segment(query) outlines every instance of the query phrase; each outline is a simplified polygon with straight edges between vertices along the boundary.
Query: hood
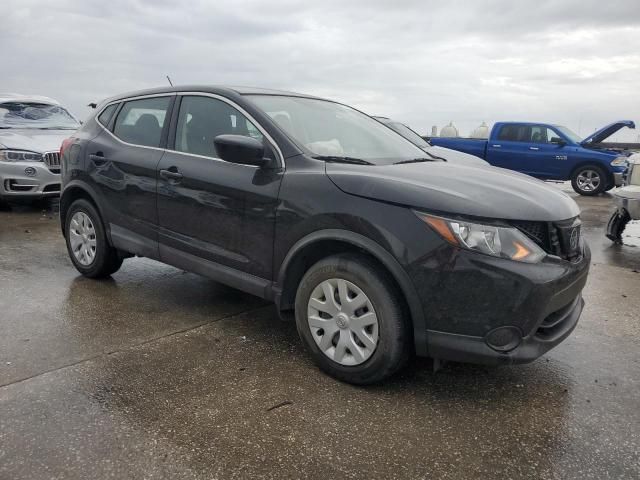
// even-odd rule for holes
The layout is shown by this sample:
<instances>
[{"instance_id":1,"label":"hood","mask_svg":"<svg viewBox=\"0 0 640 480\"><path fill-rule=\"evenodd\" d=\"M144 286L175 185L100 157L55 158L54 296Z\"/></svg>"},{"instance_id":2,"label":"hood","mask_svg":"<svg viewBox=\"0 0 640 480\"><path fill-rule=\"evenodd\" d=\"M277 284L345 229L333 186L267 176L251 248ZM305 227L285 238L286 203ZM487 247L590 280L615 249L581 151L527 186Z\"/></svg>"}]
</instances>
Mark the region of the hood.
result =
<instances>
[{"instance_id":1,"label":"hood","mask_svg":"<svg viewBox=\"0 0 640 480\"><path fill-rule=\"evenodd\" d=\"M609 137L621 129L627 127L631 129L635 129L635 123L630 120L621 120L608 125L598 130L580 142L580 145L601 143Z\"/></svg>"},{"instance_id":2,"label":"hood","mask_svg":"<svg viewBox=\"0 0 640 480\"><path fill-rule=\"evenodd\" d=\"M448 162L454 164L477 166L490 166L490 164L484 160L476 156L462 152L438 146L429 146L424 148L426 152L436 157L443 158Z\"/></svg>"},{"instance_id":3,"label":"hood","mask_svg":"<svg viewBox=\"0 0 640 480\"><path fill-rule=\"evenodd\" d=\"M508 170L492 167L475 167L442 162L425 162L400 165L368 166L326 163L326 171L331 180L342 190L347 193L376 200L399 204L435 213L481 217L507 220L558 221L572 218L580 214L580 209L570 197L560 190L534 178Z\"/></svg>"},{"instance_id":4,"label":"hood","mask_svg":"<svg viewBox=\"0 0 640 480\"><path fill-rule=\"evenodd\" d=\"M73 135L74 130L51 130L29 129L0 129L0 148L24 150L40 153L59 150L63 140Z\"/></svg>"}]
</instances>

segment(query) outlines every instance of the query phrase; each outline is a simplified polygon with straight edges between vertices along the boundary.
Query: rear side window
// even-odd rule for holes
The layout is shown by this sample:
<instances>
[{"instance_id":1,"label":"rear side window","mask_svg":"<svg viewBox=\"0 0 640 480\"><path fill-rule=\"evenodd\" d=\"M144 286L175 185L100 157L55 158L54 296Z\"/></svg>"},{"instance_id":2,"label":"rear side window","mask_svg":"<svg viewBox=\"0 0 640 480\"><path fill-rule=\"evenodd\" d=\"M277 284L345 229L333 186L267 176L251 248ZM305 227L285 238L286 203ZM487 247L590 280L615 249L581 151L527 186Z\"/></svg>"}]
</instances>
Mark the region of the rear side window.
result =
<instances>
[{"instance_id":1,"label":"rear side window","mask_svg":"<svg viewBox=\"0 0 640 480\"><path fill-rule=\"evenodd\" d=\"M182 152L211 157L220 158L215 149L214 140L217 135L230 134L248 136L263 142L263 136L252 122L247 119L241 112L225 102L214 98L202 96L184 96L181 102L176 129L175 150Z\"/></svg>"},{"instance_id":2,"label":"rear side window","mask_svg":"<svg viewBox=\"0 0 640 480\"><path fill-rule=\"evenodd\" d=\"M531 142L532 134L532 127L525 125L517 125L504 125L501 129L498 135L498 139L503 141L524 142Z\"/></svg>"},{"instance_id":3,"label":"rear side window","mask_svg":"<svg viewBox=\"0 0 640 480\"><path fill-rule=\"evenodd\" d=\"M142 146L159 147L161 139L162 129L165 121L170 100L170 97L156 97L125 102L116 119L113 134L125 142Z\"/></svg>"},{"instance_id":4,"label":"rear side window","mask_svg":"<svg viewBox=\"0 0 640 480\"><path fill-rule=\"evenodd\" d=\"M98 117L98 121L104 126L108 126L111 119L118 105L119 104L112 104L105 108L102 112Z\"/></svg>"}]
</instances>

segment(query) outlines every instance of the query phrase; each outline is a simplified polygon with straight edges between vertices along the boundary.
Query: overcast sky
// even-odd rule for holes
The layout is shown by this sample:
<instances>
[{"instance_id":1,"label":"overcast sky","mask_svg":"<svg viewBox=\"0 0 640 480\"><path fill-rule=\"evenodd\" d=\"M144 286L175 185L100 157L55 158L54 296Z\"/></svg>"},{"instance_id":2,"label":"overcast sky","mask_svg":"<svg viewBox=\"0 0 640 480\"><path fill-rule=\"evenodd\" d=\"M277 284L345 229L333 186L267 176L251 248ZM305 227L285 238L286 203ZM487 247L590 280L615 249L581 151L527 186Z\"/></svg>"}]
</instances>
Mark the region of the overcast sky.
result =
<instances>
[{"instance_id":1,"label":"overcast sky","mask_svg":"<svg viewBox=\"0 0 640 480\"><path fill-rule=\"evenodd\" d=\"M388 116L404 121L422 134L453 121L464 136L483 121L512 120L544 121L565 124L584 136L594 129L619 118L640 121L640 0L480 1L296 0L245 1L241 0L2 0L2 27L0 31L0 92L32 93L55 97L81 118L89 112L85 104L125 91L164 85L168 73L175 84L223 84L258 86L310 93L342 101L371 114ZM635 141L640 133L640 128L623 136Z\"/></svg>"}]
</instances>

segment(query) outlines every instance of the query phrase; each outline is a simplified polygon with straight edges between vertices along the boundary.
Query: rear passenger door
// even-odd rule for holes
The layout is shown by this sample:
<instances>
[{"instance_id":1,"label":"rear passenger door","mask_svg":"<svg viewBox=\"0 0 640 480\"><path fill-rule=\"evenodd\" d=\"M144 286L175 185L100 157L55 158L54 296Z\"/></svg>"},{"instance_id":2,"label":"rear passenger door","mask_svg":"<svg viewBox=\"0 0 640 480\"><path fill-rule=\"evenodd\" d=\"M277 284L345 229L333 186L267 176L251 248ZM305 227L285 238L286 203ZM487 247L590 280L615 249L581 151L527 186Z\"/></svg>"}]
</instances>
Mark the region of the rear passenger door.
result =
<instances>
[{"instance_id":1,"label":"rear passenger door","mask_svg":"<svg viewBox=\"0 0 640 480\"><path fill-rule=\"evenodd\" d=\"M283 170L282 159L264 130L237 105L221 96L189 94L182 97L177 108L168 149L158 167L158 205L160 254L162 261L225 281L230 284L247 290L246 284L252 281L258 295L265 284L259 279L271 279L273 239L279 188ZM222 134L246 135L262 141L265 146L265 154L277 159L276 168L259 168L255 166L226 162L219 158L214 143L215 137ZM242 272L244 281L237 284L229 276L237 278L237 272Z\"/></svg>"},{"instance_id":2,"label":"rear passenger door","mask_svg":"<svg viewBox=\"0 0 640 480\"><path fill-rule=\"evenodd\" d=\"M158 163L162 157L166 143L171 107L176 94L169 94L122 101L114 115L109 115L108 125L103 125L99 116L98 121L105 131L90 143L87 151L86 170L103 201L113 241L115 246L133 253L158 259L157 236L157 227L158 221L156 203L157 180L156 175Z\"/></svg>"}]
</instances>

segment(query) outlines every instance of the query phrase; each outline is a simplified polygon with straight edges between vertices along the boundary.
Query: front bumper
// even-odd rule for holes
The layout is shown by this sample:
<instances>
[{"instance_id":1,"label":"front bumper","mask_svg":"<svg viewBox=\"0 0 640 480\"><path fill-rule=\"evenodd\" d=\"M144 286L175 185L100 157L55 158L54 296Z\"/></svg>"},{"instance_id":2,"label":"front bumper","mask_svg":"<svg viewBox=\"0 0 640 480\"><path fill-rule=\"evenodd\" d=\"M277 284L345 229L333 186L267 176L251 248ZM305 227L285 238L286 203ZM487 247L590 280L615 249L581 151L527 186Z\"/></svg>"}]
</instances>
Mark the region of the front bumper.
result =
<instances>
[{"instance_id":1,"label":"front bumper","mask_svg":"<svg viewBox=\"0 0 640 480\"><path fill-rule=\"evenodd\" d=\"M613 175L614 181L614 185L615 187L619 187L623 185L624 173L625 172L614 172Z\"/></svg>"},{"instance_id":2,"label":"front bumper","mask_svg":"<svg viewBox=\"0 0 640 480\"><path fill-rule=\"evenodd\" d=\"M630 185L617 190L614 194L614 200L619 210L625 210L629 215L631 220L640 220L640 185Z\"/></svg>"},{"instance_id":3,"label":"front bumper","mask_svg":"<svg viewBox=\"0 0 640 480\"><path fill-rule=\"evenodd\" d=\"M422 279L423 307L428 324L426 352L431 357L446 360L492 365L526 363L536 359L566 339L576 326L584 305L581 292L586 282L591 255L588 246L584 243L582 258L575 263L551 257L538 264L527 264L456 250L454 263L449 262L438 274L442 278L433 285L424 285L424 279L431 276L432 272Z\"/></svg>"},{"instance_id":4,"label":"front bumper","mask_svg":"<svg viewBox=\"0 0 640 480\"><path fill-rule=\"evenodd\" d=\"M7 198L37 198L53 196L60 196L61 179L60 174L52 171L43 162L0 162L0 196Z\"/></svg>"}]
</instances>

